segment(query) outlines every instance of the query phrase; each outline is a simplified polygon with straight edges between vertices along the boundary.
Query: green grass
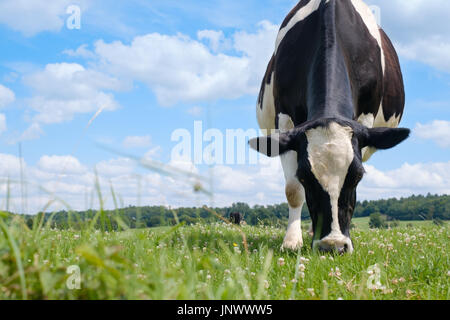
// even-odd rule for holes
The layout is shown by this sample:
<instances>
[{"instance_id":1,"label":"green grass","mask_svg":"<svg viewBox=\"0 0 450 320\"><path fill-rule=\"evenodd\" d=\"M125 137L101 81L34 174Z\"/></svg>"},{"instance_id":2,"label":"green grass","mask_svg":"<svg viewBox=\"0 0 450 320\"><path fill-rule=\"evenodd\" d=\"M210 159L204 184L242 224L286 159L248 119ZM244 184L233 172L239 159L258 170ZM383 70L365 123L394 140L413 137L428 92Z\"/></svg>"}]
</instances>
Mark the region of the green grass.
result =
<instances>
[{"instance_id":1,"label":"green grass","mask_svg":"<svg viewBox=\"0 0 450 320\"><path fill-rule=\"evenodd\" d=\"M305 246L300 253L279 251L285 231L277 228L244 226L242 230L246 235L249 249L247 255L239 229L223 224L186 226L104 233L97 231L59 231L46 228L29 230L17 216L12 222L0 229L0 299L145 299L400 299L449 299L449 244L450 236L448 227L439 227L419 224L411 228L401 227L391 230L372 230L357 228L352 233L355 249L354 255L334 256L312 252L310 248L311 239L304 233ZM79 266L81 273L81 290L69 290L66 284L72 275L66 273L68 267L74 265ZM375 265L379 266L381 288L368 289L369 269ZM362 221L356 220L356 224L365 225Z\"/></svg>"}]
</instances>

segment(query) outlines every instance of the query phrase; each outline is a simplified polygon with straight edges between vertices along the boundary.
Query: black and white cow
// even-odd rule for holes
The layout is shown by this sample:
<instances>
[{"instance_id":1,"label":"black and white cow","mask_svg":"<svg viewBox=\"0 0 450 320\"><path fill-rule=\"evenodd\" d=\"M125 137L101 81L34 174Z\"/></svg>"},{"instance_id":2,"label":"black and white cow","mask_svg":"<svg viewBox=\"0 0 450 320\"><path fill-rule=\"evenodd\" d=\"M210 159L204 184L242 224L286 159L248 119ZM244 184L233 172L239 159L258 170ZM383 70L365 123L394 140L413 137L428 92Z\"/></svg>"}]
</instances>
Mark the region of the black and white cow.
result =
<instances>
[{"instance_id":1,"label":"black and white cow","mask_svg":"<svg viewBox=\"0 0 450 320\"><path fill-rule=\"evenodd\" d=\"M356 200L356 189L364 174L363 161L367 161L376 150L392 148L406 139L410 133L409 129L397 128L402 117L405 102L403 81L397 54L388 37L378 25L369 7L362 0L301 0L288 15L281 26L276 42L275 52L269 63L262 85L257 108L257 117L260 128L273 134L250 140L251 147L271 157L280 156L286 180L286 194L290 211L289 222L282 249L299 249L303 244L301 229L301 212L305 199L310 210L314 235L313 247L324 251L353 252L353 247L349 231Z\"/></svg>"}]
</instances>

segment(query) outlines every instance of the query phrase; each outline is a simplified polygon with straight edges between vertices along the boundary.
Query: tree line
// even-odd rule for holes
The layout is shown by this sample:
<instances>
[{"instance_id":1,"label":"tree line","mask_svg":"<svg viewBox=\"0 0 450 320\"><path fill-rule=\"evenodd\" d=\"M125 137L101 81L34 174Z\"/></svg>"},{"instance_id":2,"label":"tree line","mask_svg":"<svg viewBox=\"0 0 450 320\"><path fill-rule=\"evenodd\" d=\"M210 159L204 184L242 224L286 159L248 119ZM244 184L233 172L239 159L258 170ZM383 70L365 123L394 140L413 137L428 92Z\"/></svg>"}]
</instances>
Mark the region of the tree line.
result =
<instances>
[{"instance_id":1,"label":"tree line","mask_svg":"<svg viewBox=\"0 0 450 320\"><path fill-rule=\"evenodd\" d=\"M112 230L116 230L122 227L135 228L144 228L176 225L178 221L187 224L194 224L199 222L210 223L220 220L206 208L182 208L172 209L162 206L154 206L138 207L130 206L125 208L108 211L99 211L91 210L76 212L62 211L54 213L40 213L34 216L23 216L30 227L34 224L49 223L54 227L62 229L69 228L80 228L90 226ZM427 196L412 196L407 198L357 202L354 213L354 217L368 217L374 214L379 214L385 217L388 221L431 220L450 220L450 196L441 196L428 194ZM251 207L245 203L236 203L231 206L222 208L213 208L213 210L221 216L228 219L232 212L238 212L242 214L245 222L249 225L268 225L283 226L287 224L289 213L289 206L285 203L265 206L257 205ZM302 219L309 220L309 211L305 204L302 213Z\"/></svg>"}]
</instances>

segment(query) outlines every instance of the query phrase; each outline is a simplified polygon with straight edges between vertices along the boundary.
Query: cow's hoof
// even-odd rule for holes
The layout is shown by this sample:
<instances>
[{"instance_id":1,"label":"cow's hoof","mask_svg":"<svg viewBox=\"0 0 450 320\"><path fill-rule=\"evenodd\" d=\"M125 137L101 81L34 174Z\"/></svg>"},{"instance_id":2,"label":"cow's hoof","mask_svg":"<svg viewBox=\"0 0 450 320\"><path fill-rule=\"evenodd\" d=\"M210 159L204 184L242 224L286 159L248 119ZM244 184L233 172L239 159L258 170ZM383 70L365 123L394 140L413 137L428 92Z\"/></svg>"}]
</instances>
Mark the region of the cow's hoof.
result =
<instances>
[{"instance_id":1,"label":"cow's hoof","mask_svg":"<svg viewBox=\"0 0 450 320\"><path fill-rule=\"evenodd\" d=\"M303 247L303 242L301 239L297 240L293 240L289 239L290 240L285 239L281 248L281 251L297 251Z\"/></svg>"}]
</instances>

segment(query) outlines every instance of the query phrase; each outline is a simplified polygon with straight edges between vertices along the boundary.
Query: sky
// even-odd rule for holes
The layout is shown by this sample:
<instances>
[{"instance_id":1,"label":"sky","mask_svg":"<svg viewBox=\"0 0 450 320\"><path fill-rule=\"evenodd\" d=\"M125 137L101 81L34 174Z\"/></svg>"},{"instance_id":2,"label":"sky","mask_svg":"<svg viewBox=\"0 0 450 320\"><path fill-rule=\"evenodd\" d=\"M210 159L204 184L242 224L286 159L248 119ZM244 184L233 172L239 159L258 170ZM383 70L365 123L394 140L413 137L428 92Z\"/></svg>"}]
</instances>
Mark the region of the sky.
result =
<instances>
[{"instance_id":1,"label":"sky","mask_svg":"<svg viewBox=\"0 0 450 320\"><path fill-rule=\"evenodd\" d=\"M225 206L237 202L264 205L284 202L284 179L279 159L258 158L258 163L196 163L194 157L198 150L206 150L213 137L225 135L226 130L239 129L257 134L256 103L261 81L274 47L279 26L296 1L288 0L194 0L129 0L125 1L87 0L0 0L0 38L3 44L0 53L0 209L23 213L64 209L81 210L100 207L100 197L105 208L138 205L192 206L208 205ZM379 6L381 25L391 38L399 54L406 88L406 106L401 126L412 129L412 138L394 149L376 153L365 166L366 174L358 190L358 200L368 200L424 194L450 194L450 26L447 15L450 10L450 2L446 0L367 0L366 4ZM174 133L186 132L194 136L194 127L200 123L205 134L202 146L192 144L192 157L175 157L174 151L181 140L174 139ZM176 175L167 175L148 167L148 163L166 163ZM200 185L205 192L193 192ZM196 175L179 174L180 170Z\"/></svg>"}]
</instances>

